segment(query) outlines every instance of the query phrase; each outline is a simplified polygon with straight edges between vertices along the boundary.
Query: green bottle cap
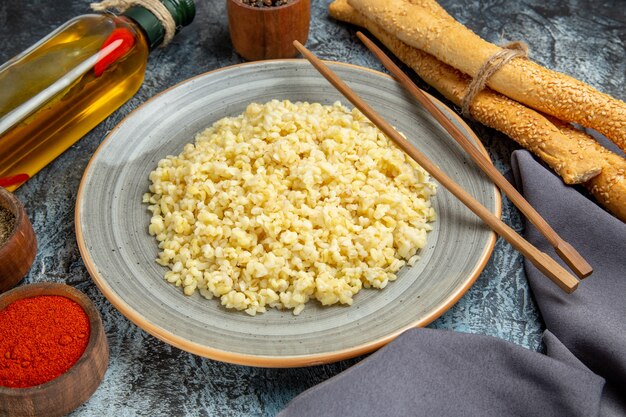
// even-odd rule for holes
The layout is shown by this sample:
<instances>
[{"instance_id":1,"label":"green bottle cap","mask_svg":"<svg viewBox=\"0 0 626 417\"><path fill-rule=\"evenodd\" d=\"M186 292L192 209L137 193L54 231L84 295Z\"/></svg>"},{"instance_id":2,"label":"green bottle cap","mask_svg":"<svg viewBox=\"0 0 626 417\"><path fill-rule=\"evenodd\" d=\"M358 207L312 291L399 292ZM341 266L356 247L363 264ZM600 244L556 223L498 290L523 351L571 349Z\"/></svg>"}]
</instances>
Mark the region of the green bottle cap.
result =
<instances>
[{"instance_id":1,"label":"green bottle cap","mask_svg":"<svg viewBox=\"0 0 626 417\"><path fill-rule=\"evenodd\" d=\"M133 6L124 12L123 15L135 21L143 30L147 38L150 50L160 45L164 38L165 30L162 24L156 16L149 10L141 6ZM183 27L191 23L194 19L196 10L194 0L161 0L175 21L176 27L176 34Z\"/></svg>"}]
</instances>

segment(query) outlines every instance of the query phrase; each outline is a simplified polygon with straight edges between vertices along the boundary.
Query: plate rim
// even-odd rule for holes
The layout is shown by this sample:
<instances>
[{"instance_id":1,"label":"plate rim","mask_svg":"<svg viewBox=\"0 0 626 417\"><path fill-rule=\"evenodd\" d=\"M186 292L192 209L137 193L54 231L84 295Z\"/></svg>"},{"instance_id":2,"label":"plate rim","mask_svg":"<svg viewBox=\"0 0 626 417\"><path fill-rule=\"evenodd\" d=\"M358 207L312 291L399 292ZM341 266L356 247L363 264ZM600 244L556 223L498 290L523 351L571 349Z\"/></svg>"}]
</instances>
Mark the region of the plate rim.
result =
<instances>
[{"instance_id":1,"label":"plate rim","mask_svg":"<svg viewBox=\"0 0 626 417\"><path fill-rule=\"evenodd\" d=\"M425 317L414 321L383 337L349 348L324 353L282 356L243 354L211 347L194 342L170 332L152 323L117 294L98 273L97 268L88 249L83 235L80 206L83 198L83 194L92 165L100 152L114 134L124 123L129 118L149 103L170 91L194 80L215 73L243 67L274 63L309 62L304 59L276 59L242 63L226 66L202 73L181 81L156 94L135 108L120 120L99 145L91 157L82 175L76 198L74 219L76 239L80 253L87 271L99 290L112 305L117 310L138 327L167 344L196 355L223 362L241 365L272 368L281 368L320 365L351 358L373 351L387 344L407 330L418 327L425 327L448 310L469 290L485 267L492 254L498 236L494 231L490 231L489 240L476 265L463 285L448 296L447 300ZM448 116L452 116L467 132L480 151L492 162L484 145L465 121L440 100L425 92ZM342 66L368 72L393 80L391 76L379 71L353 64L343 62L324 60L326 64ZM502 197L496 185L492 184L494 191L495 215L500 219L502 212Z\"/></svg>"}]
</instances>

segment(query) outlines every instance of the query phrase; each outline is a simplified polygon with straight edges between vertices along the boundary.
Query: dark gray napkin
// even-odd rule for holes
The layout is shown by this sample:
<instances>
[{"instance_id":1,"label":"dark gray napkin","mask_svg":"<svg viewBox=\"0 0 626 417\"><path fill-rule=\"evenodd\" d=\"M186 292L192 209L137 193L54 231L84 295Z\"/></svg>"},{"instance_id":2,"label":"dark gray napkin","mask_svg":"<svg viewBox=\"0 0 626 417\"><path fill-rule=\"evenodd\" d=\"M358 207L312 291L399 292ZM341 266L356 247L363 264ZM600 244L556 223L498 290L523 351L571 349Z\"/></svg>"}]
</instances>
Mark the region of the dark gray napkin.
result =
<instances>
[{"instance_id":1,"label":"dark gray napkin","mask_svg":"<svg viewBox=\"0 0 626 417\"><path fill-rule=\"evenodd\" d=\"M613 415L626 415L626 224L606 212L573 188L565 186L560 179L537 163L527 151L515 151L512 158L512 165L518 187L525 197L563 238L572 244L590 263L594 269L593 274L581 282L579 289L568 296L553 286L530 262L525 261L526 273L548 331L568 349L567 353L575 356L592 371L606 379L607 383L603 397L603 415L613 410ZM530 223L526 222L525 235L530 242L554 258L558 259L553 249ZM561 353L547 351L549 355L557 356Z\"/></svg>"},{"instance_id":2,"label":"dark gray napkin","mask_svg":"<svg viewBox=\"0 0 626 417\"><path fill-rule=\"evenodd\" d=\"M565 186L561 180L534 160L527 151L516 151L511 159L518 186L528 200L563 238L571 243L594 266L594 273L582 282L577 291L570 295L565 294L528 262L524 263L528 278L547 328L544 338L547 354L537 353L493 337L429 329L414 329L406 332L388 345L346 371L299 395L280 413L279 417L339 416L571 416L626 415L626 269L626 225L606 212L573 188ZM531 243L558 259L550 245L528 222L525 235Z\"/></svg>"}]
</instances>

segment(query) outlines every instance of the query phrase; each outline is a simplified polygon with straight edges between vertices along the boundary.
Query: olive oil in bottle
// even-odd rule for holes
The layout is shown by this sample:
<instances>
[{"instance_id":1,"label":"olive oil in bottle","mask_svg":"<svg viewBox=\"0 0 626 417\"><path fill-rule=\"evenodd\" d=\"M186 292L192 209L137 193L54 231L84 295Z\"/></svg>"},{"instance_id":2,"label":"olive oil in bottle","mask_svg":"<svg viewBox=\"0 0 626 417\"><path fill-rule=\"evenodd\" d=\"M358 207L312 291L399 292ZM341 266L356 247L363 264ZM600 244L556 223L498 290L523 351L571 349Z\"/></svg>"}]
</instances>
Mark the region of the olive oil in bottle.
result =
<instances>
[{"instance_id":1,"label":"olive oil in bottle","mask_svg":"<svg viewBox=\"0 0 626 417\"><path fill-rule=\"evenodd\" d=\"M11 191L19 186L58 156L134 95L143 81L149 51L162 43L165 33L163 25L152 12L141 6L133 6L119 16L107 13L82 15L69 21L33 46L0 67L0 185ZM160 0L172 16L177 28L187 25L193 20L195 9L194 0Z\"/></svg>"}]
</instances>

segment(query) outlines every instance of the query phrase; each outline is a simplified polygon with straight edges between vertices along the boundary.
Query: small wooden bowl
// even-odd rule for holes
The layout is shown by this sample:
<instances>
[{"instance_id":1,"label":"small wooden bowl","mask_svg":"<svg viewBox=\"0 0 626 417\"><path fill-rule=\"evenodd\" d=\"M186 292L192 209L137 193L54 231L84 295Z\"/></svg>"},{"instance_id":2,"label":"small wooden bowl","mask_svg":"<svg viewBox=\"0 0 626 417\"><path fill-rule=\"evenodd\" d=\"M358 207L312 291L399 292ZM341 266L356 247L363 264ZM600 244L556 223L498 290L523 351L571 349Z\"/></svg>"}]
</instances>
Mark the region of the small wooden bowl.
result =
<instances>
[{"instance_id":1,"label":"small wooden bowl","mask_svg":"<svg viewBox=\"0 0 626 417\"><path fill-rule=\"evenodd\" d=\"M109 353L108 344L99 312L89 298L81 292L68 285L56 283L38 283L21 286L0 295L0 310L5 309L11 303L21 299L45 295L56 295L63 296L78 303L88 316L90 325L90 338L83 354L75 364L63 374L53 380L37 386L25 388L13 388L0 386L0 416L27 417L42 416L53 417L66 415L89 399L100 384L108 366Z\"/></svg>"},{"instance_id":2,"label":"small wooden bowl","mask_svg":"<svg viewBox=\"0 0 626 417\"><path fill-rule=\"evenodd\" d=\"M244 59L252 61L257 60L285 58L295 57L298 53L292 44L295 39L305 44L308 37L310 16L310 0L293 0L286 5L273 7L255 7L244 4L241 0L227 0L227 5L229 28L232 43L235 49Z\"/></svg>"},{"instance_id":3,"label":"small wooden bowl","mask_svg":"<svg viewBox=\"0 0 626 417\"><path fill-rule=\"evenodd\" d=\"M11 212L15 217L15 223L13 231L6 242L0 245L0 293L14 287L27 273L30 269L34 260L37 249L37 245L35 233L23 206L19 200L11 193L0 186L0 205Z\"/></svg>"}]
</instances>

